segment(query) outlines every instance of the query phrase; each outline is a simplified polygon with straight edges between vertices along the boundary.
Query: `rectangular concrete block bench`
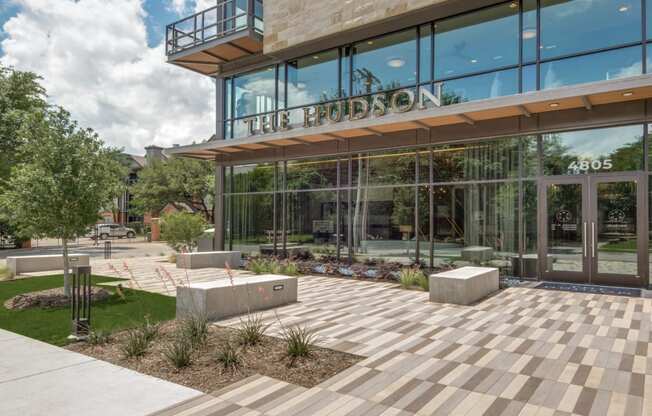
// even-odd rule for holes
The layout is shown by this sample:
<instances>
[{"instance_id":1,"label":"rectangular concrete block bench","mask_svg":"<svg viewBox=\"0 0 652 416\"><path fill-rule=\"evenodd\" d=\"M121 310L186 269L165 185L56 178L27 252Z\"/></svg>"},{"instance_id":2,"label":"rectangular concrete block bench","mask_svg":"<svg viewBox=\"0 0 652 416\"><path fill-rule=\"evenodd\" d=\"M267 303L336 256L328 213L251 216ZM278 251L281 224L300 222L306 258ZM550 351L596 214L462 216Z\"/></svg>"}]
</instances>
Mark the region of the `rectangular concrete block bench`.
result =
<instances>
[{"instance_id":1,"label":"rectangular concrete block bench","mask_svg":"<svg viewBox=\"0 0 652 416\"><path fill-rule=\"evenodd\" d=\"M46 271L63 270L64 266L63 255L37 255L23 256L7 257L6 262L8 269L15 275L26 273ZM69 266L72 270L72 266L89 266L89 254L76 254L69 254Z\"/></svg>"},{"instance_id":2,"label":"rectangular concrete block bench","mask_svg":"<svg viewBox=\"0 0 652 416\"><path fill-rule=\"evenodd\" d=\"M224 318L272 308L296 302L298 286L296 277L276 275L261 275L248 277L235 277L232 283L229 279L193 284L185 287L177 286L176 315L179 320L193 316L204 316L211 320L218 320Z\"/></svg>"},{"instance_id":3,"label":"rectangular concrete block bench","mask_svg":"<svg viewBox=\"0 0 652 416\"><path fill-rule=\"evenodd\" d=\"M429 279L430 297L431 302L456 304L463 305L469 305L482 299L499 289L499 274L498 269L494 268L474 267L463 267L457 269L436 274L430 275Z\"/></svg>"},{"instance_id":4,"label":"rectangular concrete block bench","mask_svg":"<svg viewBox=\"0 0 652 416\"><path fill-rule=\"evenodd\" d=\"M470 246L462 249L461 254L462 259L468 261L476 263L492 260L493 256L493 248L489 247L477 246Z\"/></svg>"},{"instance_id":5,"label":"rectangular concrete block bench","mask_svg":"<svg viewBox=\"0 0 652 416\"><path fill-rule=\"evenodd\" d=\"M241 257L241 251L211 251L208 252L179 253L176 257L176 264L177 268L190 269L213 268L225 268L227 263L232 268L236 268L240 267Z\"/></svg>"}]
</instances>

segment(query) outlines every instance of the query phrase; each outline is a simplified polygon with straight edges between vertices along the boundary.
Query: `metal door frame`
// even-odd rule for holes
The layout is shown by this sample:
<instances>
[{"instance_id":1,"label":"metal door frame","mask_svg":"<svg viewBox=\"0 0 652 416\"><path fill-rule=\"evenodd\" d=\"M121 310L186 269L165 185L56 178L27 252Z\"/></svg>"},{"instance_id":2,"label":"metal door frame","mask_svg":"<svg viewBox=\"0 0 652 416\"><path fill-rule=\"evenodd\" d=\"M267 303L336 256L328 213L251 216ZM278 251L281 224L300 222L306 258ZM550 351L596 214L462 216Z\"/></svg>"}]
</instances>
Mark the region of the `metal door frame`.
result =
<instances>
[{"instance_id":1,"label":"metal door frame","mask_svg":"<svg viewBox=\"0 0 652 416\"><path fill-rule=\"evenodd\" d=\"M548 241L547 190L550 185L559 184L580 184L582 188L581 204L583 236L583 252L582 261L583 271L579 272L545 271L545 261L538 261L538 272L540 280L560 281L565 282L624 286L647 287L649 283L648 238L647 228L648 224L648 179L647 174L640 172L620 172L616 173L597 173L588 175L566 176L552 176L539 179L537 192L538 200L538 226L539 240L538 255L539 259L545 259L548 254ZM597 186L601 183L629 182L634 181L637 185L636 207L637 211L637 236L638 276L631 276L615 274L597 273L598 256L594 231L597 221Z\"/></svg>"}]
</instances>

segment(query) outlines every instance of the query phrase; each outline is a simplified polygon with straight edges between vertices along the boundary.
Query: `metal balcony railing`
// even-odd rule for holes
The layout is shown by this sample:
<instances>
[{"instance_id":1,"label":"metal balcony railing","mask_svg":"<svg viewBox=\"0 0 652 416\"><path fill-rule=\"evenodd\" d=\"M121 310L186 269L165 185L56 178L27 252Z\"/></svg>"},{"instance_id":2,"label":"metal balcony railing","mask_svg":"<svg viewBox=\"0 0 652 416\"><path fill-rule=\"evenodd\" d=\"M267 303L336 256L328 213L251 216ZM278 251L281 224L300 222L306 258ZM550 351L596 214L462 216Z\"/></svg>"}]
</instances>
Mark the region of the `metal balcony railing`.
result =
<instances>
[{"instance_id":1,"label":"metal balcony railing","mask_svg":"<svg viewBox=\"0 0 652 416\"><path fill-rule=\"evenodd\" d=\"M264 29L263 18L263 0L220 0L217 5L168 25L166 29L166 55L171 55L229 35L242 30L250 29L262 35Z\"/></svg>"}]
</instances>

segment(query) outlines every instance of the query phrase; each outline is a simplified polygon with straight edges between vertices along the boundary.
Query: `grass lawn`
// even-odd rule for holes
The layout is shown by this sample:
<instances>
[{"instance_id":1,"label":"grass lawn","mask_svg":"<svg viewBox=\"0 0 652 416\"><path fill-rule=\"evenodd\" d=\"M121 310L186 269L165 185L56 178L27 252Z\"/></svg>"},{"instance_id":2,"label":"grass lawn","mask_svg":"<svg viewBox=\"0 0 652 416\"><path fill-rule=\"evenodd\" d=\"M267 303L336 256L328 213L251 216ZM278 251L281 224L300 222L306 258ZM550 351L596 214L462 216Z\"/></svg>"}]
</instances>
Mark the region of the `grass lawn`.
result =
<instances>
[{"instance_id":1,"label":"grass lawn","mask_svg":"<svg viewBox=\"0 0 652 416\"><path fill-rule=\"evenodd\" d=\"M616 252L637 252L637 240L626 240L628 241L611 242L604 245L599 248L599 251Z\"/></svg>"},{"instance_id":2,"label":"grass lawn","mask_svg":"<svg viewBox=\"0 0 652 416\"><path fill-rule=\"evenodd\" d=\"M55 288L63 286L63 275L47 276L0 282L0 328L56 345L65 345L71 328L70 308L46 309L36 308L18 311L9 310L4 307L5 301L19 294ZM137 290L123 289L125 300L116 294L114 288L107 286L107 290L113 293L111 297L105 301L93 304L91 312L91 325L94 330L113 331L136 326L144 321L146 314L151 322L155 322L175 319L175 298ZM93 284L118 280L113 278L97 276L92 276Z\"/></svg>"}]
</instances>

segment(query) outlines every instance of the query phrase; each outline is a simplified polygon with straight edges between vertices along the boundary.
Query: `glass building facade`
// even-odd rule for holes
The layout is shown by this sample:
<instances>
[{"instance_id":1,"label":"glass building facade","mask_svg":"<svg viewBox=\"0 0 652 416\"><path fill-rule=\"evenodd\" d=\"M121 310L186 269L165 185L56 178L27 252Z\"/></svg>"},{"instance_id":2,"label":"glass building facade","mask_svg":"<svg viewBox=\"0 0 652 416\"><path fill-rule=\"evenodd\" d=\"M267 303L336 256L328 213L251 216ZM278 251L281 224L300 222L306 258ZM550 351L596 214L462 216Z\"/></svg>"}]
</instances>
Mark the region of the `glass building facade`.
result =
<instances>
[{"instance_id":1,"label":"glass building facade","mask_svg":"<svg viewBox=\"0 0 652 416\"><path fill-rule=\"evenodd\" d=\"M226 178L226 247L254 255L290 252L294 246L309 251L316 257L323 255L335 256L346 261L384 260L412 264L418 262L431 267L446 265L481 264L499 268L503 276L531 277L521 263L538 252L539 231L537 224L538 201L537 182L548 177L590 175L597 172L622 173L645 170L646 125L631 125L454 143L412 148L394 149L228 167Z\"/></svg>"},{"instance_id":2,"label":"glass building facade","mask_svg":"<svg viewBox=\"0 0 652 416\"><path fill-rule=\"evenodd\" d=\"M308 105L406 88L424 86L433 89L435 84L442 83L443 104L453 104L604 80L611 80L647 73L650 59L648 40L652 42L650 0L522 0L503 3L302 57L227 78L224 97L224 127L226 139L247 136L245 118L281 110L291 110L291 123L300 123L303 119L301 108Z\"/></svg>"},{"instance_id":3,"label":"glass building facade","mask_svg":"<svg viewBox=\"0 0 652 416\"><path fill-rule=\"evenodd\" d=\"M266 162L245 164L220 158L225 167L224 200L224 240L226 248L252 255L290 255L296 250L348 262L420 264L432 268L480 265L499 268L501 276L630 285L648 284L652 260L647 248L652 237L652 183L650 179L649 108L635 110L644 116L597 114L587 97L571 97L581 103L562 114L537 110L535 117L520 103L522 113L494 117L484 126L501 118L518 118L517 127L501 130L498 122L482 130L482 119L439 125L421 124L421 135L413 130L392 144L378 122L365 128L385 144L375 145L370 134L355 145L331 132L322 134L340 141L328 151L304 138L312 134L308 128L278 139L311 145L289 158L283 145L261 146L273 156L266 160L252 153L252 159ZM253 71L231 75L224 79L224 139L244 138L250 134L244 119L287 110L291 124L304 124L304 107L320 105L321 111L329 111L324 104L343 101L343 111L348 113L348 99L422 88L439 93L443 106L528 93L541 97L558 88L644 75L652 69L652 0L525 0L505 2L346 44L305 56L269 63ZM613 101L624 107L634 100ZM547 111L559 103L543 103Z\"/></svg>"}]
</instances>

